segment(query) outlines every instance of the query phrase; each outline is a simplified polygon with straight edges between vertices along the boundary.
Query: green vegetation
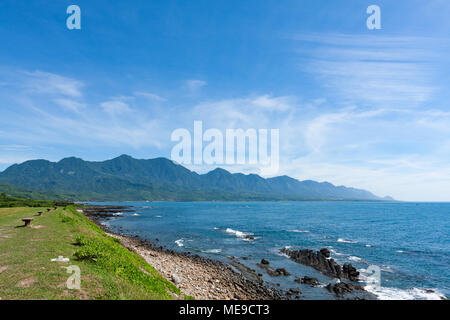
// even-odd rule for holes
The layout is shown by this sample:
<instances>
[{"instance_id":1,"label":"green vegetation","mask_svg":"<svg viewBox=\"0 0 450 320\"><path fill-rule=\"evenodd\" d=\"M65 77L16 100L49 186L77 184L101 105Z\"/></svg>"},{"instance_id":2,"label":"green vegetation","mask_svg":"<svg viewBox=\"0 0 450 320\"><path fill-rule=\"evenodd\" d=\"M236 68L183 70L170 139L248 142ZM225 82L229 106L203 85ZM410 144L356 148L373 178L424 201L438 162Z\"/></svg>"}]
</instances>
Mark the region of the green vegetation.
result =
<instances>
[{"instance_id":1,"label":"green vegetation","mask_svg":"<svg viewBox=\"0 0 450 320\"><path fill-rule=\"evenodd\" d=\"M43 200L31 199L19 197L8 196L5 191L0 194L0 208L26 207L49 207L66 206L73 203L71 202L55 200Z\"/></svg>"},{"instance_id":2,"label":"green vegetation","mask_svg":"<svg viewBox=\"0 0 450 320\"><path fill-rule=\"evenodd\" d=\"M73 207L69 206L48 212L43 208L9 208L0 209L0 299L171 299L180 294L179 289L163 278L137 254L123 247L118 239L109 236ZM77 265L81 271L81 290L71 290L67 288L66 281L70 276L65 267ZM20 220L26 217L33 218L32 227L19 227L24 223ZM70 262L51 262L59 256L70 258ZM38 211L44 212L41 216L36 215Z\"/></svg>"},{"instance_id":3,"label":"green vegetation","mask_svg":"<svg viewBox=\"0 0 450 320\"><path fill-rule=\"evenodd\" d=\"M61 200L65 198L58 195L46 192L35 191L17 187L10 185L6 183L1 183L0 181L0 193L6 195L13 197L21 198L26 199L50 199ZM0 199L1 201L1 196Z\"/></svg>"}]
</instances>

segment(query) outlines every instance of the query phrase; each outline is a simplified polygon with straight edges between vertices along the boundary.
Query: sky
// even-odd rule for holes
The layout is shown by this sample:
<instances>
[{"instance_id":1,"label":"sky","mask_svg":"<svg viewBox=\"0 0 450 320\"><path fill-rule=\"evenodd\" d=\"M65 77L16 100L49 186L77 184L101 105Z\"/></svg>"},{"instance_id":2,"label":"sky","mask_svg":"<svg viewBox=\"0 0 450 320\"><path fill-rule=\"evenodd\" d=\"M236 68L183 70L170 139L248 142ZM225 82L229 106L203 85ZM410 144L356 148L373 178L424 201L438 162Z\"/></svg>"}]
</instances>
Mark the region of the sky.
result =
<instances>
[{"instance_id":1,"label":"sky","mask_svg":"<svg viewBox=\"0 0 450 320\"><path fill-rule=\"evenodd\" d=\"M42 0L2 0L0 6L0 169L31 159L59 160L71 156L97 161L128 154L136 158L170 157L174 143L170 136L176 128L185 128L192 132L195 119L202 121L204 128L231 129L279 129L280 161L279 175L288 175L301 180L309 179L365 189L381 196L389 195L401 201L450 201L450 18L450 2L446 0L355 0L287 1L257 0L128 1ZM67 6L77 4L81 10L81 30L69 30L66 25ZM368 30L366 8L377 4L381 10L381 30ZM259 166L226 166L232 172L261 173ZM200 173L210 170L210 165L187 166Z\"/></svg>"}]
</instances>

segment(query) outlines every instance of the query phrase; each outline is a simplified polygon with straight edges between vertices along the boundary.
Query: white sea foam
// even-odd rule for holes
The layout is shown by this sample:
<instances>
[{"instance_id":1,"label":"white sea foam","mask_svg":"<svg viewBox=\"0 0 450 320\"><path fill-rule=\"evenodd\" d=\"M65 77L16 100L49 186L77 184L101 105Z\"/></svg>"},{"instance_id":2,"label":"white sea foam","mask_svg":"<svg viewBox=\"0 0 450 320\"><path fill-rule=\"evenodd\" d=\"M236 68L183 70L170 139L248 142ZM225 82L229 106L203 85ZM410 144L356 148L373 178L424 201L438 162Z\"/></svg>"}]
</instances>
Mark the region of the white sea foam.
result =
<instances>
[{"instance_id":1,"label":"white sea foam","mask_svg":"<svg viewBox=\"0 0 450 320\"><path fill-rule=\"evenodd\" d=\"M441 293L435 289L422 289L420 288L404 289L385 287L379 287L371 285L368 285L364 288L369 292L375 294L379 300L438 300L445 299L445 295Z\"/></svg>"},{"instance_id":2,"label":"white sea foam","mask_svg":"<svg viewBox=\"0 0 450 320\"><path fill-rule=\"evenodd\" d=\"M341 238L338 238L337 242L344 243L354 244L358 242L357 241L349 240Z\"/></svg>"},{"instance_id":3,"label":"white sea foam","mask_svg":"<svg viewBox=\"0 0 450 320\"><path fill-rule=\"evenodd\" d=\"M288 259L290 259L290 257L286 254L280 251L281 250L276 250L275 253L276 254L280 256L284 257ZM290 246L285 246L286 250L287 249L293 248Z\"/></svg>"},{"instance_id":4,"label":"white sea foam","mask_svg":"<svg viewBox=\"0 0 450 320\"><path fill-rule=\"evenodd\" d=\"M389 272L393 273L394 271L392 268L386 265L383 265L381 268L382 271Z\"/></svg>"},{"instance_id":5,"label":"white sea foam","mask_svg":"<svg viewBox=\"0 0 450 320\"><path fill-rule=\"evenodd\" d=\"M352 256L348 257L349 260L357 262L361 262L362 260L362 259L356 256Z\"/></svg>"},{"instance_id":6,"label":"white sea foam","mask_svg":"<svg viewBox=\"0 0 450 320\"><path fill-rule=\"evenodd\" d=\"M341 253L333 249L330 249L330 252L335 255L342 256L346 254L342 253Z\"/></svg>"},{"instance_id":7,"label":"white sea foam","mask_svg":"<svg viewBox=\"0 0 450 320\"><path fill-rule=\"evenodd\" d=\"M310 231L308 230L299 230L293 229L295 230L288 230L288 232L301 233L310 233Z\"/></svg>"},{"instance_id":8,"label":"white sea foam","mask_svg":"<svg viewBox=\"0 0 450 320\"><path fill-rule=\"evenodd\" d=\"M205 250L201 252L206 253L213 253L217 254L223 251L220 249L211 249L209 250Z\"/></svg>"},{"instance_id":9,"label":"white sea foam","mask_svg":"<svg viewBox=\"0 0 450 320\"><path fill-rule=\"evenodd\" d=\"M404 251L402 250L396 250L397 253L404 253Z\"/></svg>"},{"instance_id":10,"label":"white sea foam","mask_svg":"<svg viewBox=\"0 0 450 320\"><path fill-rule=\"evenodd\" d=\"M366 243L365 247L369 248L373 246L369 244L367 244Z\"/></svg>"},{"instance_id":11,"label":"white sea foam","mask_svg":"<svg viewBox=\"0 0 450 320\"><path fill-rule=\"evenodd\" d=\"M140 216L140 214L135 213L133 214L131 215L133 216Z\"/></svg>"},{"instance_id":12,"label":"white sea foam","mask_svg":"<svg viewBox=\"0 0 450 320\"><path fill-rule=\"evenodd\" d=\"M162 218L162 216L158 215L154 217L158 218Z\"/></svg>"},{"instance_id":13,"label":"white sea foam","mask_svg":"<svg viewBox=\"0 0 450 320\"><path fill-rule=\"evenodd\" d=\"M232 228L227 228L225 231L228 233L233 234L237 237L241 238L245 238L245 237L253 235L252 233L248 233L236 230L230 229Z\"/></svg>"},{"instance_id":14,"label":"white sea foam","mask_svg":"<svg viewBox=\"0 0 450 320\"><path fill-rule=\"evenodd\" d=\"M180 240L176 240L175 243L178 245L176 246L183 247L184 245L184 240L182 239L178 239Z\"/></svg>"}]
</instances>

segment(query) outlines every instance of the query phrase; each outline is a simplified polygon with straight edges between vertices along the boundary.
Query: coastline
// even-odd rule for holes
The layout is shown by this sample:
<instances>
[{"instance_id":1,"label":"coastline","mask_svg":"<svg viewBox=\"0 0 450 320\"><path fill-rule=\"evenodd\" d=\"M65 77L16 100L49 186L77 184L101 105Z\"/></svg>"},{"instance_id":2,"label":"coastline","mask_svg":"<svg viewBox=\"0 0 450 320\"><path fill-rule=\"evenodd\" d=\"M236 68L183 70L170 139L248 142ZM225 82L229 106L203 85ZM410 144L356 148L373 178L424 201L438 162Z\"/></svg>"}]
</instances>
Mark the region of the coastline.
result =
<instances>
[{"instance_id":1,"label":"coastline","mask_svg":"<svg viewBox=\"0 0 450 320\"><path fill-rule=\"evenodd\" d=\"M234 256L222 255L223 259L219 262L213 257L194 256L185 250L180 251L169 245L170 250L161 246L160 240L149 235L142 240L132 232L127 232L120 227L111 229L105 221L116 217L121 217L123 212L130 211L124 216L134 216L135 207L120 204L116 207L109 205L96 205L86 208L88 218L93 219L105 231L133 241L129 248L142 256L150 252L149 257L143 257L147 262L155 267L165 278L174 283L178 280L188 280L185 285L187 291L192 286L201 288L198 299L255 299L259 300L270 299L324 299L341 300L362 299L367 300L380 299L443 299L438 289L420 289L421 287L409 289L400 289L387 287L382 290L375 290L370 286L366 287L363 280L352 279L347 276L342 277L329 272L329 267L333 267L322 263L316 268L316 262L320 256L307 255L307 259L301 258L302 250L292 253L291 257L284 253L290 260L316 270L312 272L305 270L298 272L289 269L288 264L273 263L272 257L264 255L257 255L252 257L244 252L239 253ZM206 288L202 287L206 279L214 283L217 279L204 278L192 279L190 272L196 271L197 266L193 267L197 262L203 270L203 261L214 264L218 264L223 268L230 269L241 276L238 287L242 285L242 278L256 282L253 288L263 286L277 292L276 298L272 293L263 297L254 298L255 289L250 297L230 296L216 298L220 289L223 284ZM221 273L220 267L207 270L205 275ZM179 269L188 270L183 278L177 276ZM222 277L225 283L232 281L229 273ZM230 286L228 293L235 291L235 286ZM183 261L171 262L179 257L183 257ZM317 284L310 284L309 280L319 280ZM292 274L285 274L285 269L280 267L286 267ZM330 262L333 258L325 256L325 261ZM261 261L270 258L270 265ZM161 272L156 266L160 264L164 268ZM362 277L365 278L365 269L361 268L363 273ZM257 271L251 269L255 264ZM312 250L304 249L312 254ZM341 267L345 271L345 263ZM250 257L252 263L247 263ZM165 265L169 260L169 266ZM318 275L317 271L323 275ZM347 263L352 269L351 264ZM158 234L158 230L154 231Z\"/></svg>"},{"instance_id":2,"label":"coastline","mask_svg":"<svg viewBox=\"0 0 450 320\"><path fill-rule=\"evenodd\" d=\"M106 233L110 236L119 239L124 247L140 255L166 279L175 284L183 294L190 296L198 300L274 300L299 299L299 297L288 295L276 289L269 288L257 273L235 260L231 264L241 272L236 272L231 266L221 262L196 255L176 252L162 247L137 237L132 237L114 232L100 222L106 218L115 210L123 211L126 207L110 207L106 206L98 207L89 206L89 208L79 209L87 218L96 224Z\"/></svg>"}]
</instances>

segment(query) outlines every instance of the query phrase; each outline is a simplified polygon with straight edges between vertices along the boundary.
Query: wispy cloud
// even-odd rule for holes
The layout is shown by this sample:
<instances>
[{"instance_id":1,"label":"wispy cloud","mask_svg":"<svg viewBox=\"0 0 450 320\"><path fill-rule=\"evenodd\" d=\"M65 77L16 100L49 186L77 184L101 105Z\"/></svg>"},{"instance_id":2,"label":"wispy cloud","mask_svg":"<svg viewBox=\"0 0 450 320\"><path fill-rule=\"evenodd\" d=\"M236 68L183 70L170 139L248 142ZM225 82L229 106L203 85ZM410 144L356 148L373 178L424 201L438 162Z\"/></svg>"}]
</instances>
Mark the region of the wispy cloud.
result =
<instances>
[{"instance_id":1,"label":"wispy cloud","mask_svg":"<svg viewBox=\"0 0 450 320\"><path fill-rule=\"evenodd\" d=\"M374 107L386 106L409 107L419 106L430 99L439 87L433 80L439 69L438 60L444 56L445 51L438 39L414 37L394 37L367 35L345 35L341 34L329 35L315 35L297 35L293 38L308 46L306 59L303 55L299 68L303 71L313 74L320 85L325 89L343 102Z\"/></svg>"},{"instance_id":2,"label":"wispy cloud","mask_svg":"<svg viewBox=\"0 0 450 320\"><path fill-rule=\"evenodd\" d=\"M84 85L84 83L80 81L55 74L46 72L38 71L33 72L25 72L26 77L23 85L26 90L33 93L42 94L47 94L68 96L75 98L82 96L81 90Z\"/></svg>"},{"instance_id":3,"label":"wispy cloud","mask_svg":"<svg viewBox=\"0 0 450 320\"><path fill-rule=\"evenodd\" d=\"M143 92L134 92L134 95L137 97L143 97L151 101L162 102L168 101L167 100L167 99L162 97L158 95L153 93Z\"/></svg>"},{"instance_id":4,"label":"wispy cloud","mask_svg":"<svg viewBox=\"0 0 450 320\"><path fill-rule=\"evenodd\" d=\"M66 110L78 113L82 111L86 106L84 103L81 103L72 99L58 98L59 99L54 99L54 102Z\"/></svg>"},{"instance_id":5,"label":"wispy cloud","mask_svg":"<svg viewBox=\"0 0 450 320\"><path fill-rule=\"evenodd\" d=\"M107 101L100 104L103 110L108 113L114 115L119 115L123 113L130 112L131 110L130 106L126 103L122 101L118 100L110 100L112 101Z\"/></svg>"},{"instance_id":6,"label":"wispy cloud","mask_svg":"<svg viewBox=\"0 0 450 320\"><path fill-rule=\"evenodd\" d=\"M190 94L198 94L201 89L207 85L207 82L202 80L195 79L185 80L185 86L187 90L188 90Z\"/></svg>"},{"instance_id":7,"label":"wispy cloud","mask_svg":"<svg viewBox=\"0 0 450 320\"><path fill-rule=\"evenodd\" d=\"M226 127L231 128L272 128L277 125L277 119L284 117L288 112L294 108L295 104L295 98L287 96L275 96L266 94L264 95L202 102L195 105L189 113L197 119L204 119L204 122L211 127L220 128Z\"/></svg>"}]
</instances>

